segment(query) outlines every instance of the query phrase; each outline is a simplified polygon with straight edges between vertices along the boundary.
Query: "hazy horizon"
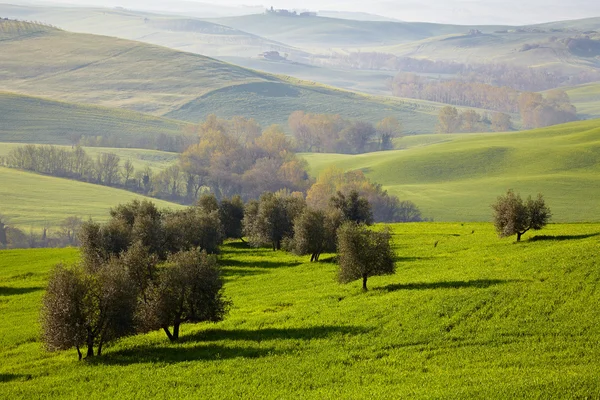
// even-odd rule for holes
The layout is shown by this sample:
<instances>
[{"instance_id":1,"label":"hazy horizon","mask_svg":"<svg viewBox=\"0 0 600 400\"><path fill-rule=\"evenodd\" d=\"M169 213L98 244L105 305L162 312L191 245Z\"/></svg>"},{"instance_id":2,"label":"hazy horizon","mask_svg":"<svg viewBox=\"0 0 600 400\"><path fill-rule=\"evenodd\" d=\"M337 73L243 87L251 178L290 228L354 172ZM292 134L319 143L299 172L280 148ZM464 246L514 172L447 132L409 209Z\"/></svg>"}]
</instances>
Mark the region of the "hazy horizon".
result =
<instances>
[{"instance_id":1,"label":"hazy horizon","mask_svg":"<svg viewBox=\"0 0 600 400\"><path fill-rule=\"evenodd\" d=\"M336 0L272 0L267 3L260 0L222 0L216 1L206 0L164 1L152 0L148 1L132 0L41 0L25 1L13 0L13 3L56 3L76 5L114 7L119 6L140 10L179 13L186 13L198 17L213 17L254 13L270 7L317 11L335 11L368 13L401 20L443 23L492 25L496 24L513 25L523 25L563 20L596 17L600 16L600 3L587 0L559 1L549 1L535 0L524 2L513 0L504 1L451 0L447 1L433 0L401 0L397 1L385 0L376 0L369 4L355 0L346 1Z\"/></svg>"}]
</instances>

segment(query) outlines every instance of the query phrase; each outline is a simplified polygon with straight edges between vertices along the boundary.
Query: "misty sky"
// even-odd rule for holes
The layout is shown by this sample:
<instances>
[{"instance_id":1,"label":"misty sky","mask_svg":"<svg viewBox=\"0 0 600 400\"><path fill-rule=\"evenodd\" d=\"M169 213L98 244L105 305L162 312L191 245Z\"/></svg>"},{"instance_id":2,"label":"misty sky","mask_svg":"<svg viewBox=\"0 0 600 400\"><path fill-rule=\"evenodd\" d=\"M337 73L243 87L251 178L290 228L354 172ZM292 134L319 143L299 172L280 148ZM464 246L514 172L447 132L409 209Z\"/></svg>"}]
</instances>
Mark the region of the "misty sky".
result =
<instances>
[{"instance_id":1,"label":"misty sky","mask_svg":"<svg viewBox=\"0 0 600 400\"><path fill-rule=\"evenodd\" d=\"M202 12L204 3L210 3L216 7L208 12L213 16L227 13L226 8L250 6L284 8L345 11L372 13L407 21L421 21L463 24L529 24L568 19L600 17L600 1L596 0L186 0L164 1L156 0L29 0L39 2L57 2L86 5L121 6L143 10L180 12L193 11L195 16Z\"/></svg>"}]
</instances>

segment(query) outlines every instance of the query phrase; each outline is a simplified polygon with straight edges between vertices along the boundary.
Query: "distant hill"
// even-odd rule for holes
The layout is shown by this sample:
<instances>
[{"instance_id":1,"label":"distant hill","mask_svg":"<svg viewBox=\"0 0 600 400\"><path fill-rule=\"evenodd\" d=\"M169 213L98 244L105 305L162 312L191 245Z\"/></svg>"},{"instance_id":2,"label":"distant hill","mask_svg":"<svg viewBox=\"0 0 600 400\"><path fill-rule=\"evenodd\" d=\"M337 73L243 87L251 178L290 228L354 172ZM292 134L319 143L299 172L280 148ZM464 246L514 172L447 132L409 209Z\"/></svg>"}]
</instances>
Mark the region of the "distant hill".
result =
<instances>
[{"instance_id":1,"label":"distant hill","mask_svg":"<svg viewBox=\"0 0 600 400\"><path fill-rule=\"evenodd\" d=\"M571 88L567 88L566 91L572 102L577 108L578 113L584 118L588 119L593 118L600 118L600 82L577 86Z\"/></svg>"},{"instance_id":2,"label":"distant hill","mask_svg":"<svg viewBox=\"0 0 600 400\"><path fill-rule=\"evenodd\" d=\"M123 190L65 179L46 176L0 167L0 196L1 212L13 224L26 230L30 227L40 229L45 225L54 227L67 217L76 215L86 219L90 217L100 220L107 219L109 209L119 204L136 199L144 199L145 197ZM182 206L155 199L150 199L160 207L175 209Z\"/></svg>"},{"instance_id":3,"label":"distant hill","mask_svg":"<svg viewBox=\"0 0 600 400\"><path fill-rule=\"evenodd\" d=\"M268 50L273 50L305 56L305 52L282 43L267 39L229 27L191 17L189 13L181 12L182 16L144 12L122 9L43 6L17 6L0 4L0 16L29 20L41 21L55 25L60 28L74 32L113 36L125 39L134 40L214 57L224 55L233 55L251 57Z\"/></svg>"},{"instance_id":4,"label":"distant hill","mask_svg":"<svg viewBox=\"0 0 600 400\"><path fill-rule=\"evenodd\" d=\"M433 129L439 104L364 96L302 81L258 72L195 54L180 52L162 47L102 36L68 33L60 29L34 34L16 33L8 40L0 41L0 84L6 90L22 94L39 96L75 103L85 103L126 109L193 122L198 122L212 112L224 117L238 115L256 118L261 124L286 123L290 113L296 110L339 113L346 117L376 121L388 115L394 115L404 122L407 131L421 133L429 132Z\"/></svg>"},{"instance_id":5,"label":"distant hill","mask_svg":"<svg viewBox=\"0 0 600 400\"><path fill-rule=\"evenodd\" d=\"M156 117L127 110L95 106L81 105L4 92L0 92L0 142L40 143L59 144L71 144L73 136L117 136L122 138L161 135L181 135L186 124L182 122Z\"/></svg>"},{"instance_id":6,"label":"distant hill","mask_svg":"<svg viewBox=\"0 0 600 400\"><path fill-rule=\"evenodd\" d=\"M485 29L491 31L499 29L509 29L504 26L466 26L413 22L359 21L353 20L318 17L303 18L299 17L289 17L266 14L258 14L235 17L223 18L209 20L214 22L257 35L297 46L325 48L334 47L345 47L356 48L389 45L410 42L436 36L451 34L465 33L472 29Z\"/></svg>"},{"instance_id":7,"label":"distant hill","mask_svg":"<svg viewBox=\"0 0 600 400\"><path fill-rule=\"evenodd\" d=\"M557 222L596 221L600 219L600 203L594 200L600 197L600 120L578 122L525 132L485 134L428 135L402 138L397 144L406 149L393 151L354 156L323 154L308 154L304 156L310 164L312 174L316 175L328 166L334 165L345 170L362 170L369 177L403 199L412 200L422 209L424 216L440 221L490 221L490 206L497 196L512 188L526 196L544 194Z\"/></svg>"}]
</instances>

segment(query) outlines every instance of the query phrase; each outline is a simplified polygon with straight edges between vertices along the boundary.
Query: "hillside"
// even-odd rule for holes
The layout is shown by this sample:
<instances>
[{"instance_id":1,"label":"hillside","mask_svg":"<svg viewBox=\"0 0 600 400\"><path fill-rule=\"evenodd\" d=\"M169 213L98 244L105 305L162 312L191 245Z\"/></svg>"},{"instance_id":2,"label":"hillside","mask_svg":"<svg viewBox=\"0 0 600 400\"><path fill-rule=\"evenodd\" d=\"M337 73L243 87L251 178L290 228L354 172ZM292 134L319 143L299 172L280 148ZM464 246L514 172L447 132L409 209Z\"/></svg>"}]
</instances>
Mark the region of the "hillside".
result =
<instances>
[{"instance_id":1,"label":"hillside","mask_svg":"<svg viewBox=\"0 0 600 400\"><path fill-rule=\"evenodd\" d=\"M490 224L402 224L393 226L395 249L398 255L397 274L369 279L370 291L363 293L358 282L342 286L334 281L336 266L328 261L310 264L303 258L234 243L224 245L221 258L225 277L225 294L233 303L229 317L217 324L183 325L181 343L170 344L162 332L127 338L106 349L100 359L78 363L75 350L46 354L39 338L39 308L50 269L58 262L73 262L78 255L75 249L53 250L3 251L0 260L0 308L4 323L0 325L0 398L33 398L169 398L175 395L184 399L265 398L329 399L334 398L501 399L600 398L599 368L600 312L600 271L597 264L600 225L552 225L539 233L538 239L515 244L512 239L499 240Z\"/></svg>"},{"instance_id":2,"label":"hillside","mask_svg":"<svg viewBox=\"0 0 600 400\"><path fill-rule=\"evenodd\" d=\"M38 21L42 21L72 32L114 36L125 39L134 40L214 57L225 55L234 55L251 57L270 49L301 55L306 53L293 47L222 25L189 17L189 13L182 12L180 16L168 14L157 14L121 9L109 8L38 6L17 6L5 4L0 6L0 15L12 18Z\"/></svg>"},{"instance_id":3,"label":"hillside","mask_svg":"<svg viewBox=\"0 0 600 400\"><path fill-rule=\"evenodd\" d=\"M363 170L366 175L400 198L414 201L423 210L423 215L438 221L489 221L491 217L490 205L510 187L524 195L543 193L554 215L553 220L559 222L600 221L600 203L594 200L600 196L600 120L591 120L524 132L492 134L470 134L436 135L404 138L396 144L407 149L387 152L353 156L322 154L305 154L314 176L331 164L346 170Z\"/></svg>"},{"instance_id":4,"label":"hillside","mask_svg":"<svg viewBox=\"0 0 600 400\"><path fill-rule=\"evenodd\" d=\"M157 136L161 134L168 135L179 135L183 134L185 123L122 109L82 105L50 100L42 98L22 95L14 93L0 92L0 142L71 144L73 136L117 136L121 138Z\"/></svg>"},{"instance_id":5,"label":"hillside","mask_svg":"<svg viewBox=\"0 0 600 400\"><path fill-rule=\"evenodd\" d=\"M291 112L298 110L335 112L347 117L376 121L391 114L404 121L408 131L422 133L431 131L435 123L435 117L439 104L362 96L311 83L250 70L195 54L179 52L161 47L109 37L69 33L57 29L35 35L16 34L9 40L0 41L0 62L3 66L0 76L0 84L5 90L77 103L89 103L103 106L116 107L198 123L213 111L224 117L238 115L256 118L263 126L275 123L285 124Z\"/></svg>"},{"instance_id":6,"label":"hillside","mask_svg":"<svg viewBox=\"0 0 600 400\"><path fill-rule=\"evenodd\" d=\"M126 191L113 188L64 179L46 176L0 167L0 213L8 218L10 223L25 229L32 227L36 229L46 226L55 226L69 216L77 215L84 219L90 217L101 220L107 218L108 210L118 204L145 197ZM161 208L177 208L181 206L171 203L152 199Z\"/></svg>"},{"instance_id":7,"label":"hillside","mask_svg":"<svg viewBox=\"0 0 600 400\"><path fill-rule=\"evenodd\" d=\"M465 33L438 36L408 43L384 47L378 47L370 50L423 59L449 61L462 63L491 64L506 64L545 69L567 75L589 70L600 68L597 58L580 55L568 48L563 41L580 36L581 31L556 31L551 29L543 30L539 28L500 30L488 29L477 35L469 35Z\"/></svg>"},{"instance_id":8,"label":"hillside","mask_svg":"<svg viewBox=\"0 0 600 400\"><path fill-rule=\"evenodd\" d=\"M565 90L569 96L573 105L575 105L579 114L584 118L588 119L593 118L600 118L600 82L599 82L573 87Z\"/></svg>"},{"instance_id":9,"label":"hillside","mask_svg":"<svg viewBox=\"0 0 600 400\"><path fill-rule=\"evenodd\" d=\"M209 21L299 47L314 48L348 47L354 48L378 46L404 43L440 35L466 33L471 29L508 29L507 27L489 26L483 27L450 25L414 22L364 21L319 17L306 18L281 16L266 14L256 14L243 16L214 19Z\"/></svg>"}]
</instances>

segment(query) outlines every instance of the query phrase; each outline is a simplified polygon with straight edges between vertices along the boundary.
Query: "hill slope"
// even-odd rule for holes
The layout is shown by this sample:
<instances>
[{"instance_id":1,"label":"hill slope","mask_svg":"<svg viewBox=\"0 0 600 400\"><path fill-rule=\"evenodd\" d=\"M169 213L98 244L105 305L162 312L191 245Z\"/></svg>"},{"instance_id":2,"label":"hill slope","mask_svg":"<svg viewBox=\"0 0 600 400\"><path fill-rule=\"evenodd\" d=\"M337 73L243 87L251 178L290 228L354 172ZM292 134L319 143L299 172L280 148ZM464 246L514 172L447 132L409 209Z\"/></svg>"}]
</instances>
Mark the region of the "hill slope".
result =
<instances>
[{"instance_id":1,"label":"hill slope","mask_svg":"<svg viewBox=\"0 0 600 400\"><path fill-rule=\"evenodd\" d=\"M398 142L401 147L405 140L410 149L354 156L319 154L308 154L304 156L310 164L314 175L327 166L334 165L345 170L363 170L368 177L381 184L392 193L415 202L423 211L424 216L443 221L488 221L491 217L490 204L510 187L525 195L543 193L554 215L554 221L596 221L600 219L600 203L595 200L600 194L600 121L592 120L525 132L492 134L435 135L416 138L419 142L411 143L416 139L408 137Z\"/></svg>"},{"instance_id":2,"label":"hill slope","mask_svg":"<svg viewBox=\"0 0 600 400\"><path fill-rule=\"evenodd\" d=\"M401 224L393 227L395 250L399 256L397 274L369 279L370 292L363 293L358 282L342 286L334 281L336 266L328 262L315 263L280 252L249 248L237 242L224 246L221 258L225 277L225 294L234 304L226 320L217 324L183 325L180 343L170 345L163 332L127 338L104 350L102 358L79 363L75 350L45 353L39 339L39 309L50 269L58 262L72 262L78 257L74 249L57 250L4 251L0 258L0 308L4 323L0 325L0 398L171 398L175 393L182 398L288 398L319 399L342 398L495 399L600 398L599 366L600 314L600 270L597 263L600 225L552 225L543 231L541 240L513 244L512 240L498 240L490 224Z\"/></svg>"},{"instance_id":3,"label":"hill slope","mask_svg":"<svg viewBox=\"0 0 600 400\"><path fill-rule=\"evenodd\" d=\"M108 187L41 175L0 167L0 213L7 217L12 224L24 228L30 227L39 228L45 226L55 226L69 216L77 215L84 219L91 217L95 219L106 219L110 208L116 205L136 199L144 199L145 197L126 191ZM168 202L152 199L160 208L177 208L181 206Z\"/></svg>"},{"instance_id":4,"label":"hill slope","mask_svg":"<svg viewBox=\"0 0 600 400\"><path fill-rule=\"evenodd\" d=\"M565 90L569 96L572 103L576 106L578 114L580 114L585 118L600 118L600 82L599 82L573 87Z\"/></svg>"},{"instance_id":5,"label":"hill slope","mask_svg":"<svg viewBox=\"0 0 600 400\"><path fill-rule=\"evenodd\" d=\"M5 142L38 143L65 144L70 143L72 135L93 136L117 136L122 138L129 137L153 136L162 134L169 135L182 135L185 123L122 109L80 105L5 92L0 92L0 141Z\"/></svg>"},{"instance_id":6,"label":"hill slope","mask_svg":"<svg viewBox=\"0 0 600 400\"><path fill-rule=\"evenodd\" d=\"M241 115L255 118L264 125L275 123L286 123L290 113L297 110L315 111L327 104L327 109L347 117L367 119L374 122L383 116L394 115L404 121L408 131L423 133L433 130L438 104L362 96L300 81L249 70L199 55L174 51L166 48L108 37L69 33L57 30L34 34L20 33L0 42L0 84L6 90L78 103L88 103L122 108L195 122L216 111L221 116ZM348 103L354 103L354 108L348 108Z\"/></svg>"}]
</instances>

